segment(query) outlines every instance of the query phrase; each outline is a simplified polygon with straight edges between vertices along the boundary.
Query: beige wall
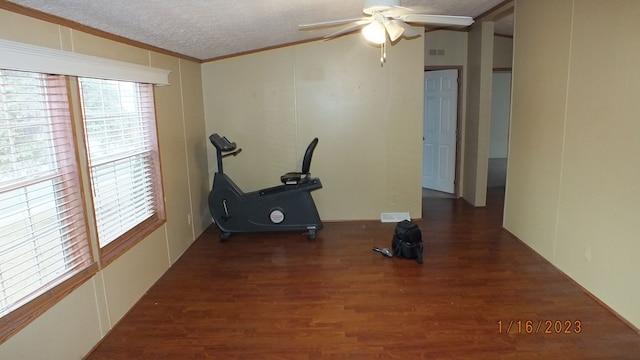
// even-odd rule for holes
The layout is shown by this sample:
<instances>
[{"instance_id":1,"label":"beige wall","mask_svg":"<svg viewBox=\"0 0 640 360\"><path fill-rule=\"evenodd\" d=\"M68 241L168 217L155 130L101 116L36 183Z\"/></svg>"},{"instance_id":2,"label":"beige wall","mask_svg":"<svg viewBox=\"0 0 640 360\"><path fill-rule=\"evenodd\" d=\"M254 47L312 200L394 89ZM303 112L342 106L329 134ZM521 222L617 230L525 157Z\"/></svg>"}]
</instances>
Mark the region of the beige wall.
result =
<instances>
[{"instance_id":1,"label":"beige wall","mask_svg":"<svg viewBox=\"0 0 640 360\"><path fill-rule=\"evenodd\" d=\"M469 34L468 48L469 46L467 98L466 100L467 108L463 138L465 142L465 148L464 153L465 159L462 176L464 181L462 196L471 204L475 206L484 206L486 202L486 195L491 117L491 100L492 90L494 26L493 22L475 22Z\"/></svg>"},{"instance_id":2,"label":"beige wall","mask_svg":"<svg viewBox=\"0 0 640 360\"><path fill-rule=\"evenodd\" d=\"M0 359L77 359L83 356L125 315L144 293L179 257L210 222L205 200L209 189L205 148L201 77L199 64L144 50L79 32L65 27L0 10L0 38L4 39L172 70L170 77L171 86L156 87L157 117L162 170L166 201L167 223L93 277L21 331L0 345ZM193 221L188 220L190 213Z\"/></svg>"},{"instance_id":3,"label":"beige wall","mask_svg":"<svg viewBox=\"0 0 640 360\"><path fill-rule=\"evenodd\" d=\"M426 32L424 37L425 43L425 66L444 66L448 67L453 66L466 66L468 59L468 32L463 31L438 30ZM500 36L494 36L493 45L493 68L511 68L513 59L513 39L508 37ZM443 55L432 54L431 50L438 50L440 49L444 51Z\"/></svg>"},{"instance_id":4,"label":"beige wall","mask_svg":"<svg viewBox=\"0 0 640 360\"><path fill-rule=\"evenodd\" d=\"M596 0L516 0L512 115L504 224L506 228L633 324L640 328L640 264L638 260L640 225L640 166L638 160L640 152L640 102L637 98L637 85L640 81L636 63L640 56L640 23L636 20L640 10L640 2L633 0L613 0L605 2Z\"/></svg>"},{"instance_id":5,"label":"beige wall","mask_svg":"<svg viewBox=\"0 0 640 360\"><path fill-rule=\"evenodd\" d=\"M512 67L513 59L513 38L506 37L502 36L494 36L493 44L494 48L493 55L493 67L500 69L507 69Z\"/></svg>"},{"instance_id":6,"label":"beige wall","mask_svg":"<svg viewBox=\"0 0 640 360\"><path fill-rule=\"evenodd\" d=\"M468 32L462 31L438 30L426 32L424 37L425 47L425 66L467 66L468 50L467 44L468 40ZM435 50L435 54L431 53ZM437 50L443 50L440 52Z\"/></svg>"},{"instance_id":7,"label":"beige wall","mask_svg":"<svg viewBox=\"0 0 640 360\"><path fill-rule=\"evenodd\" d=\"M365 219L380 219L380 212L409 212L413 218L421 218L421 156L423 97L423 38L410 40L404 39L387 49L387 62L381 67L379 49L364 42L358 33L326 41L320 41L202 64L207 135L215 132L225 135L244 149L239 156L225 159L225 170L244 192L278 184L280 174L299 169L304 150L313 137L319 137L311 168L312 175L320 178L325 188L312 192L322 219L326 221ZM210 177L217 169L213 146L208 145Z\"/></svg>"}]
</instances>

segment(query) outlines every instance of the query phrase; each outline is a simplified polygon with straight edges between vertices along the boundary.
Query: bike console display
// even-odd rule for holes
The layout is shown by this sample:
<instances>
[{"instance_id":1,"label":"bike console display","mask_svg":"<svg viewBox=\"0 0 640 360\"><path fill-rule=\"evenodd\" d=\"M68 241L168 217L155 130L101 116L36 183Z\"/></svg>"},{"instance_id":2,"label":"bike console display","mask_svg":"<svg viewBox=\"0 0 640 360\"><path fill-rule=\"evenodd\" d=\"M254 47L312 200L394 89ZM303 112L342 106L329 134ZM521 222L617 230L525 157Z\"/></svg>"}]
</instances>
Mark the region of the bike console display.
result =
<instances>
[{"instance_id":1,"label":"bike console display","mask_svg":"<svg viewBox=\"0 0 640 360\"><path fill-rule=\"evenodd\" d=\"M236 147L236 143L234 142L230 142L226 137L222 136L223 137L219 136L216 132L209 137L210 141L216 148L217 149L221 151L233 151Z\"/></svg>"}]
</instances>

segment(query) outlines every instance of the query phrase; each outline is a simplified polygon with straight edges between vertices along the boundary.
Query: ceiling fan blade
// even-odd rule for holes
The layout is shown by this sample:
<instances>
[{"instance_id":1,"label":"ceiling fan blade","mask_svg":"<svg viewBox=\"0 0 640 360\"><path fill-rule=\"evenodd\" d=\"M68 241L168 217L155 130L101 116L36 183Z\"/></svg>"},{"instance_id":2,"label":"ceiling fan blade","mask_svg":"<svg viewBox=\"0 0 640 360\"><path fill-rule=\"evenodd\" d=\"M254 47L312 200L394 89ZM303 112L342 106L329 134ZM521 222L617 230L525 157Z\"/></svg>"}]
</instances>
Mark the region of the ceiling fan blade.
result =
<instances>
[{"instance_id":1,"label":"ceiling fan blade","mask_svg":"<svg viewBox=\"0 0 640 360\"><path fill-rule=\"evenodd\" d=\"M404 37L409 38L415 37L423 34L424 33L424 29L422 28L418 29L411 26L400 20L395 20L395 23L400 26L404 29L404 34L403 32Z\"/></svg>"},{"instance_id":2,"label":"ceiling fan blade","mask_svg":"<svg viewBox=\"0 0 640 360\"><path fill-rule=\"evenodd\" d=\"M369 17L369 19L357 21L355 24L348 26L342 29L332 33L328 34L323 37L324 39L328 39L352 32L362 28L373 21Z\"/></svg>"},{"instance_id":3,"label":"ceiling fan blade","mask_svg":"<svg viewBox=\"0 0 640 360\"><path fill-rule=\"evenodd\" d=\"M473 18L465 16L455 16L439 15L417 14L404 14L395 18L410 23L422 24L429 25L452 26L469 26L474 22Z\"/></svg>"},{"instance_id":4,"label":"ceiling fan blade","mask_svg":"<svg viewBox=\"0 0 640 360\"><path fill-rule=\"evenodd\" d=\"M415 12L415 11L409 8L404 7L400 6L394 6L390 8L381 12L384 16L390 17L397 18L403 15L409 14Z\"/></svg>"},{"instance_id":5,"label":"ceiling fan blade","mask_svg":"<svg viewBox=\"0 0 640 360\"><path fill-rule=\"evenodd\" d=\"M402 21L396 20L389 20L384 22L384 25L391 41L392 42L396 41L399 37L400 38L405 31L405 28L401 25L397 24Z\"/></svg>"},{"instance_id":6,"label":"ceiling fan blade","mask_svg":"<svg viewBox=\"0 0 640 360\"><path fill-rule=\"evenodd\" d=\"M340 20L330 21L315 23L306 24L302 24L298 26L299 30L310 30L320 28L331 27L361 21L369 19L367 18L354 18L352 19L346 19Z\"/></svg>"}]
</instances>

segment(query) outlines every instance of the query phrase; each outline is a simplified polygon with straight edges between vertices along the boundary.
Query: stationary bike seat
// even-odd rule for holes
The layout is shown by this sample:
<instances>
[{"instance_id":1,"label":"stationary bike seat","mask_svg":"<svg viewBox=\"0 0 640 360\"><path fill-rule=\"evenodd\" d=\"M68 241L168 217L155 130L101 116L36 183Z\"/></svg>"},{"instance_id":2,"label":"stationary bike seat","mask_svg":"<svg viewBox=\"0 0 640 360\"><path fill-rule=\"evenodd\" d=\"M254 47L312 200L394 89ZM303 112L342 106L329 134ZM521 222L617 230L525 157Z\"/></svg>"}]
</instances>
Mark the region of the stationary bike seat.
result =
<instances>
[{"instance_id":1,"label":"stationary bike seat","mask_svg":"<svg viewBox=\"0 0 640 360\"><path fill-rule=\"evenodd\" d=\"M318 138L314 138L308 146L303 159L302 168L300 172L289 172L281 176L281 182L286 185L293 185L307 182L310 177L310 165L314 150L318 143Z\"/></svg>"}]
</instances>

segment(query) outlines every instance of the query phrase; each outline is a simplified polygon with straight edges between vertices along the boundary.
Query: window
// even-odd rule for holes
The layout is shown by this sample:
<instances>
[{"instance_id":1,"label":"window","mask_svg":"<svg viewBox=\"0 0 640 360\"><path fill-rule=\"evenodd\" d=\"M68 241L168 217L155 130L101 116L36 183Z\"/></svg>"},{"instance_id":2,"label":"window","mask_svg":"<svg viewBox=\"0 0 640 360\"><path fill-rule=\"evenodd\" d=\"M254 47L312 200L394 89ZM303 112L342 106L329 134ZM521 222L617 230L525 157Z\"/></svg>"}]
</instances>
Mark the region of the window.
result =
<instances>
[{"instance_id":1,"label":"window","mask_svg":"<svg viewBox=\"0 0 640 360\"><path fill-rule=\"evenodd\" d=\"M93 259L86 231L85 210L81 190L67 90L67 82L64 77L0 69L0 342L24 326L34 317L52 305L66 293L94 274L97 267Z\"/></svg>"},{"instance_id":2,"label":"window","mask_svg":"<svg viewBox=\"0 0 640 360\"><path fill-rule=\"evenodd\" d=\"M162 224L165 220L156 129L153 90L152 85L120 81L85 78L80 78L79 82L84 125L84 131L89 163L92 192L99 244L104 263L110 261Z\"/></svg>"}]
</instances>

